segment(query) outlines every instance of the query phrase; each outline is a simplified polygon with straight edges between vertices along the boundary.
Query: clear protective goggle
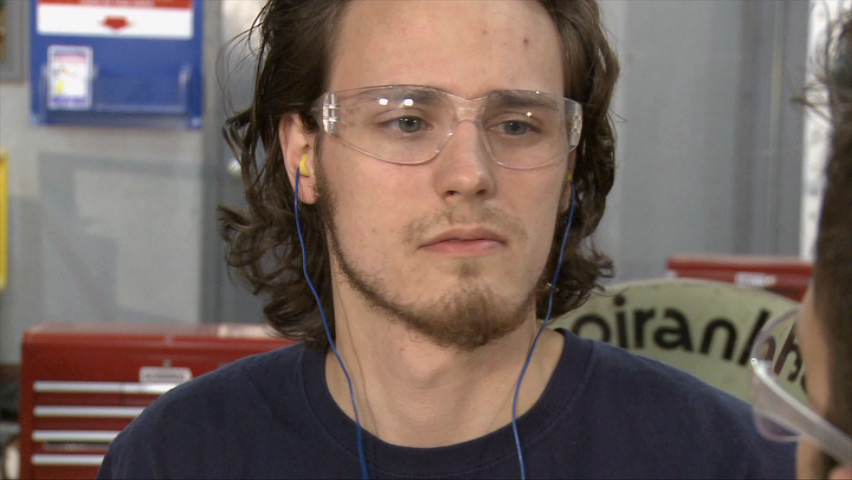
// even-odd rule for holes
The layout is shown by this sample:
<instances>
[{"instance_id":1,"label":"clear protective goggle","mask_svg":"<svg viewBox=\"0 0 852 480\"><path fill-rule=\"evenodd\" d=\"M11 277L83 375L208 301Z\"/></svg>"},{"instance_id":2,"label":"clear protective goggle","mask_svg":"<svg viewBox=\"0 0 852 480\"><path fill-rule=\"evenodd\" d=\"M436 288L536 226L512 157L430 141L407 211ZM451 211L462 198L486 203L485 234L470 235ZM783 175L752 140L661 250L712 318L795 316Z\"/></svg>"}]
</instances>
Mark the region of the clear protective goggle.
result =
<instances>
[{"instance_id":1,"label":"clear protective goggle","mask_svg":"<svg viewBox=\"0 0 852 480\"><path fill-rule=\"evenodd\" d=\"M843 465L852 465L852 438L827 421L807 406L807 397L804 386L804 367L796 337L796 325L800 310L794 309L769 321L759 333L752 347L750 364L751 368L751 399L757 427L763 436L771 440L786 442L798 441L803 434Z\"/></svg>"},{"instance_id":2,"label":"clear protective goggle","mask_svg":"<svg viewBox=\"0 0 852 480\"><path fill-rule=\"evenodd\" d=\"M324 132L337 138L346 145L362 153L386 162L409 165L425 163L435 158L449 141L460 122L469 121L476 125L486 151L495 162L507 168L518 169L534 168L564 160L579 143L582 129L582 108L580 104L563 96L537 91L513 90L494 91L472 100L432 87L404 85L390 85L324 93L314 104L312 112Z\"/></svg>"}]
</instances>

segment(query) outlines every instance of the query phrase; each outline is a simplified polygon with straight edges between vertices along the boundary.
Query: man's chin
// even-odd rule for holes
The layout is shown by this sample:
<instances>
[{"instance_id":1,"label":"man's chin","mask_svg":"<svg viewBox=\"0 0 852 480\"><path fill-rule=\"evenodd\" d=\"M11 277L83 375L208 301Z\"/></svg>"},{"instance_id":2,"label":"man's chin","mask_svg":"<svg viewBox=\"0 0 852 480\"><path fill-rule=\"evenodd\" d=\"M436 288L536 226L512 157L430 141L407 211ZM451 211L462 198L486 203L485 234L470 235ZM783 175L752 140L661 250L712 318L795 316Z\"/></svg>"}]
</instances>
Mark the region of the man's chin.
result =
<instances>
[{"instance_id":1,"label":"man's chin","mask_svg":"<svg viewBox=\"0 0 852 480\"><path fill-rule=\"evenodd\" d=\"M518 329L529 315L529 310L534 307L533 298L512 302L489 293L465 289L435 302L429 307L395 307L393 317L417 335L441 347L470 351L500 339Z\"/></svg>"}]
</instances>

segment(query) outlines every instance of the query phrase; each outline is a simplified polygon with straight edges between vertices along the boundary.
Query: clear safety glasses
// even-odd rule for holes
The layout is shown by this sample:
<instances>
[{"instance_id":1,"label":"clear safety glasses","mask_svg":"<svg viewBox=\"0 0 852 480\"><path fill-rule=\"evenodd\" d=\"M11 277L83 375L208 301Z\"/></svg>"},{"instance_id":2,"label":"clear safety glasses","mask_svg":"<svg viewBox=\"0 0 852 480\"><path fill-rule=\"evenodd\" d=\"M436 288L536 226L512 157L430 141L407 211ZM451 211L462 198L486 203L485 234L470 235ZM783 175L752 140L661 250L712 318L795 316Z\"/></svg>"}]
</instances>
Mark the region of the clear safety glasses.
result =
<instances>
[{"instance_id":1,"label":"clear safety glasses","mask_svg":"<svg viewBox=\"0 0 852 480\"><path fill-rule=\"evenodd\" d=\"M537 167L564 160L579 142L582 126L582 108L579 103L561 96L535 91L508 90L496 91L475 99L468 99L434 88L419 86L380 86L325 93L314 104L313 113L323 130L357 151L383 161L398 164L421 164L435 158L449 141L460 122L469 121L476 125L486 151L495 162L507 168L524 169Z\"/></svg>"},{"instance_id":2,"label":"clear safety glasses","mask_svg":"<svg viewBox=\"0 0 852 480\"><path fill-rule=\"evenodd\" d=\"M808 407L804 384L804 368L796 338L795 326L799 316L799 309L781 315L770 321L759 333L752 348L750 365L752 376L751 389L752 405L757 426L764 437L775 441L790 442L797 441L803 434L842 464L852 465L852 438L827 421Z\"/></svg>"}]
</instances>

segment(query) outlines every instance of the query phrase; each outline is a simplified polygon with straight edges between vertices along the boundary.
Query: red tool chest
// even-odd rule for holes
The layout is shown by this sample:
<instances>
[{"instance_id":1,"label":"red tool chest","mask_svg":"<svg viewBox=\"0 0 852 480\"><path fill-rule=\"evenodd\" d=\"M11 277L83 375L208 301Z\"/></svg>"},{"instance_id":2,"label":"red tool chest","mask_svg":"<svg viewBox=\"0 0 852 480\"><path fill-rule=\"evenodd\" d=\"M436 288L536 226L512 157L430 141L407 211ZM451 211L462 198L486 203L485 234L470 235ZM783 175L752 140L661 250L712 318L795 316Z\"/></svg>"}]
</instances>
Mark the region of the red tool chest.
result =
<instances>
[{"instance_id":1,"label":"red tool chest","mask_svg":"<svg viewBox=\"0 0 852 480\"><path fill-rule=\"evenodd\" d=\"M158 396L178 384L246 356L292 345L292 341L273 337L268 329L260 325L228 324L186 326L178 325L99 324L45 324L26 331L22 345L20 426L21 478L94 478L110 441Z\"/></svg>"},{"instance_id":2,"label":"red tool chest","mask_svg":"<svg viewBox=\"0 0 852 480\"><path fill-rule=\"evenodd\" d=\"M669 258L667 267L669 276L677 278L693 278L711 280L764 289L787 297L800 302L805 294L813 274L812 264L797 257L787 256L718 255L678 255Z\"/></svg>"}]
</instances>

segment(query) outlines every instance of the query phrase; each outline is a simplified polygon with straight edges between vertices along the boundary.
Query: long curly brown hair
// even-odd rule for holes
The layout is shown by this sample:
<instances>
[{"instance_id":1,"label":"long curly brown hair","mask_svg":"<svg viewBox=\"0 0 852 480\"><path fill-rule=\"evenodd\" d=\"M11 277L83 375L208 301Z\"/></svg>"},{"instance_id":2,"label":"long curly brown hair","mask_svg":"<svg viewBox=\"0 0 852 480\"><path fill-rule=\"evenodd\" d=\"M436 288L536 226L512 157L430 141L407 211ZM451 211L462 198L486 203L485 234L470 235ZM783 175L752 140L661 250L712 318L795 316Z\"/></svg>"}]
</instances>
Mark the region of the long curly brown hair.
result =
<instances>
[{"instance_id":1,"label":"long curly brown hair","mask_svg":"<svg viewBox=\"0 0 852 480\"><path fill-rule=\"evenodd\" d=\"M310 111L312 103L325 91L336 39L335 31L349 3L341 0L269 0L244 38L250 44L257 42L254 94L251 106L228 119L223 130L226 139L241 165L248 210L240 211L223 206L219 208L221 234L229 246L225 259L233 272L254 293L270 299L263 311L269 323L283 336L321 349L329 345L315 302L302 272L302 261L293 208L294 192L287 175L278 137L279 120L287 114L298 114L305 128L312 133L320 130ZM597 0L540 0L554 21L561 36L566 90L564 95L583 104L583 131L576 153L574 176L576 208L554 300L553 317L582 305L592 290L600 287L600 279L612 276L612 261L596 249L588 237L595 231L605 210L606 198L614 182L615 132L608 112L619 70L618 61L607 40ZM301 205L300 215L307 252L307 269L325 307L332 334L334 318L330 264L323 220L314 205ZM550 254L543 277L551 278L557 266L561 237L568 223L568 212L558 218ZM540 318L548 306L544 292L536 302Z\"/></svg>"},{"instance_id":2,"label":"long curly brown hair","mask_svg":"<svg viewBox=\"0 0 852 480\"><path fill-rule=\"evenodd\" d=\"M829 117L832 133L830 139L830 152L825 172L826 188L822 205L816 249L813 292L815 308L831 362L828 366L831 390L825 419L852 436L852 361L852 280L852 13L846 12L833 25L817 60L818 86L810 86L812 92L822 86L827 89ZM822 477L827 477L829 470L839 464L835 459L824 456ZM817 106L824 106L821 101L816 101Z\"/></svg>"}]
</instances>

